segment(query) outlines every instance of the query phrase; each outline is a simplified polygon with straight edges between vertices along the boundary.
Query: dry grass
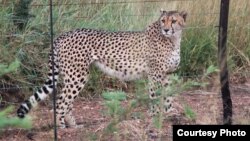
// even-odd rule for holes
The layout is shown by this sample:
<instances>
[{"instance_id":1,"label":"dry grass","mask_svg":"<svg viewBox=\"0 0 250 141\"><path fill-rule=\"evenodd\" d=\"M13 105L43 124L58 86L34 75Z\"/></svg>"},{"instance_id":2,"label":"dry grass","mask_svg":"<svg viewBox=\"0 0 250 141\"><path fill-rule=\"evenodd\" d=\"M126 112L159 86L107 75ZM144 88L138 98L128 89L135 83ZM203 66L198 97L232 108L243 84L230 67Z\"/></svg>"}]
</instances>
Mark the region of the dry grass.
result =
<instances>
[{"instance_id":1,"label":"dry grass","mask_svg":"<svg viewBox=\"0 0 250 141\"><path fill-rule=\"evenodd\" d=\"M177 1L167 0L163 2L156 0L153 2L148 2L144 0L130 2L122 0L103 1L97 0L75 0L74 2L67 0L62 1L56 0L53 8L54 22L54 29L56 36L64 32L77 28L99 28L112 31L125 30L142 30L153 21L157 20L161 8L168 10L184 10L188 12L187 29L185 30L182 45L182 60L179 74L194 76L201 73L211 65L217 65L217 48L218 24L220 4L218 0L195 0ZM4 6L0 12L1 18L0 23L1 33L5 36L0 36L1 52L6 52L0 55L0 63L9 63L16 57L22 61L22 66L19 71L9 76L11 80L25 85L40 84L46 75L47 54L49 50L49 11L48 6L35 6L38 5L44 5L48 2L45 0L32 1L30 9L30 14L35 16L30 19L26 28L23 32L16 31L11 20L11 9L13 9L13 5L7 4L3 1ZM250 4L249 0L239 0L241 1L231 0L230 7L228 49L229 56L228 59L230 72L241 72L249 70L250 66L250 30L249 26L250 16ZM95 4L98 3L105 3L107 2L114 2L110 4ZM78 5L69 5L73 3L83 3ZM93 75L100 75L98 73ZM29 60L28 62L24 60Z\"/></svg>"},{"instance_id":2,"label":"dry grass","mask_svg":"<svg viewBox=\"0 0 250 141\"><path fill-rule=\"evenodd\" d=\"M218 0L189 0L181 1L167 0L164 2L144 2L148 0L141 0L141 3L86 4L82 5L65 5L72 3L91 3L119 1L128 2L125 0L76 0L72 1L68 0L56 0L57 6L55 6L53 11L55 20L54 29L56 36L63 32L77 28L99 28L112 31L125 30L133 31L136 30L143 30L150 23L158 18L160 9L173 10L184 10L188 12L187 28L185 29L182 44L182 60L180 69L177 73L183 75L183 74L193 78L197 78L197 73L202 74L211 65L217 65L217 43L219 12L220 4ZM1 33L5 36L0 36L0 63L6 64L18 57L22 63L22 67L15 72L7 75L1 79L8 82L20 84L23 86L31 86L43 84L47 71L46 65L47 63L47 55L50 49L49 42L49 10L48 6L31 6L30 13L36 17L31 18L25 30L21 32L16 29L10 19L13 6L7 4L6 0L0 1L7 5L0 8L0 25ZM250 0L231 0L230 7L228 42L228 60L230 72L237 73L249 72L250 64L250 13ZM179 103L188 105L196 113L196 117L191 122L195 121L196 124L220 124L221 106L218 76L201 80L205 82L208 79L209 83L205 90L198 91L193 95L188 95L180 96ZM133 93L131 97L134 97L135 85L139 83L133 83L127 87L113 79L102 75L96 69L92 69L92 78L85 90L83 95L99 95L103 90L118 89L122 89ZM145 128L141 123L142 121L146 126L145 121L135 120L124 120L117 124L119 130L111 138L118 140L143 140L147 139ZM233 92L236 98L234 108L234 124L249 124L250 110L246 103L249 103L249 97L243 94L244 98L235 94L238 92ZM86 127L86 133L73 131L73 133L79 133L75 136L71 132L62 136L62 138L69 137L67 138L79 140L86 138L96 138L100 139L105 136L102 131L107 127L108 122L102 122L99 126L94 126L94 130L90 128ZM91 110L84 111L83 105L76 103L76 114L80 119L85 120L90 123L95 122ZM48 0L37 0L32 2L32 5L47 4ZM38 136L47 135L51 140L53 132L45 133L38 133ZM12 137L13 133L5 135L6 139L11 138L20 139L17 137ZM96 108L94 115L100 116L100 109ZM46 112L42 113L38 109L36 112L46 117ZM139 89L143 89L145 94L145 85L139 85ZM46 122L39 121L37 126L39 127ZM31 90L27 92L27 96L31 94ZM25 140L27 135L21 135ZM94 135L98 132L98 138ZM168 125L169 130L172 125ZM97 104L89 106L99 105Z\"/></svg>"}]
</instances>

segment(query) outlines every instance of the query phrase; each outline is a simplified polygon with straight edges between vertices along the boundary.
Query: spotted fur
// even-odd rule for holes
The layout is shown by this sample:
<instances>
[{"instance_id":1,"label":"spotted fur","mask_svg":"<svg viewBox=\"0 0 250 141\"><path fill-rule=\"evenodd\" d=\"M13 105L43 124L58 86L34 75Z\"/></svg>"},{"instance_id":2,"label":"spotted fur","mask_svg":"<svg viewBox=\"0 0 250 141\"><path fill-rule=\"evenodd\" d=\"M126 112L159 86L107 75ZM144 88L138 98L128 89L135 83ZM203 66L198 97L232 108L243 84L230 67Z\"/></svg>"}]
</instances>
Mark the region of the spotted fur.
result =
<instances>
[{"instance_id":1,"label":"spotted fur","mask_svg":"<svg viewBox=\"0 0 250 141\"><path fill-rule=\"evenodd\" d=\"M148 26L145 31L137 32L110 32L101 30L87 29L79 29L62 34L54 40L55 70L55 85L58 80L59 71L63 79L64 85L62 92L57 100L57 119L61 127L65 127L65 120L71 126L75 126L75 121L71 113L73 105L73 101L84 87L89 78L89 71L90 65L96 65L100 70L109 75L124 81L129 81L145 77L149 79L149 95L153 100L156 96L156 92L159 83L162 87L169 83L169 74L176 70L180 62L180 46L182 30L185 25L185 23L187 12L167 11L161 11L160 19ZM52 67L51 56L50 58L49 65L50 69L47 80L43 86L39 89L27 100L23 102L17 111L18 117L23 118L29 112L32 107L36 106L38 102L44 100L52 91ZM172 106L170 98L164 98L166 110L169 110Z\"/></svg>"}]
</instances>

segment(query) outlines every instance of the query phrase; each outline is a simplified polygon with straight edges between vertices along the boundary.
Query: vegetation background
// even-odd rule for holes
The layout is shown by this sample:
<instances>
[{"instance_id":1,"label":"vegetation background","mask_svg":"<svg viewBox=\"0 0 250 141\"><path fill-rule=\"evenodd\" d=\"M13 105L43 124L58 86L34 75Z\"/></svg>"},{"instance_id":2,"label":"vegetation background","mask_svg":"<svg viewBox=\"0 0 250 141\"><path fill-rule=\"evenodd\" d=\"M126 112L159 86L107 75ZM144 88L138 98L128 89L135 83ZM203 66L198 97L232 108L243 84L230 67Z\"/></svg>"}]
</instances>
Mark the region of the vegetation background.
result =
<instances>
[{"instance_id":1,"label":"vegetation background","mask_svg":"<svg viewBox=\"0 0 250 141\"><path fill-rule=\"evenodd\" d=\"M89 28L102 29L112 31L131 31L144 30L146 26L158 19L159 13L159 9L174 10L185 10L189 13L186 28L183 35L181 56L182 58L181 65L178 74L194 77L203 73L211 65L217 66L217 47L218 25L220 1L216 0L187 0L183 1L177 0L166 0L165 2L157 0L125 0L76 0L72 1L68 0L53 0L54 5L53 9L55 37L64 32L78 28ZM21 67L15 72L9 74L1 78L1 81L22 86L35 86L42 83L46 75L47 69L46 65L47 61L47 56L50 49L49 38L50 40L49 13L48 0L1 0L0 19L0 26L1 30L0 39L0 64L8 64L17 58L21 63ZM228 56L229 68L231 73L244 72L249 71L250 61L250 13L250 0L231 0L230 7L228 42Z\"/></svg>"},{"instance_id":2,"label":"vegetation background","mask_svg":"<svg viewBox=\"0 0 250 141\"><path fill-rule=\"evenodd\" d=\"M102 29L110 31L134 31L145 30L149 24L158 19L161 8L168 10L184 10L188 12L187 25L184 31L181 46L181 62L180 67L176 73L181 78L188 78L194 80L198 79L203 81L209 70L209 69L216 70L213 66L217 66L217 43L220 8L220 0L73 0L53 0L54 37L56 37L65 32L79 28L85 28ZM31 95L34 90L43 83L46 77L48 68L47 67L48 54L50 50L50 35L49 0L0 0L0 68L10 68L12 64L18 60L18 68L7 72L0 76L0 109L11 103L19 102ZM237 78L249 78L250 74L250 4L250 0L230 0L230 9L228 35L228 65L231 77L241 75ZM90 81L81 95L84 97L98 97L104 91L117 89L136 93L145 87L144 82L139 81L131 84L129 82L126 87L120 82L101 73L93 67ZM195 116L187 106L188 115L192 117ZM113 101L117 106L121 103ZM113 108L113 113L121 113L114 110Z\"/></svg>"}]
</instances>

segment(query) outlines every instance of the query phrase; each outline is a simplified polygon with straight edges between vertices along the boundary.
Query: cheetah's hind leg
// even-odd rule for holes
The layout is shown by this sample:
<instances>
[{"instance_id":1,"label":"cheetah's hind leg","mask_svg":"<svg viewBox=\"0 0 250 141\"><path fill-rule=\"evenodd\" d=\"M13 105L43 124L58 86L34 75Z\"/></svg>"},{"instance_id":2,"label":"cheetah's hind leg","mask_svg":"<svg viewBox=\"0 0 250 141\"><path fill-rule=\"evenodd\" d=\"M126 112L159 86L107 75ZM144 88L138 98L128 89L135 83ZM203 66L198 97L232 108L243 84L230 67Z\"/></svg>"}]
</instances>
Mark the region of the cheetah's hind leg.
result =
<instances>
[{"instance_id":1,"label":"cheetah's hind leg","mask_svg":"<svg viewBox=\"0 0 250 141\"><path fill-rule=\"evenodd\" d=\"M66 123L67 123L69 127L73 127L76 128L77 126L74 118L72 115L73 102L83 88L87 81L89 72L82 72L82 74L80 75L76 75L70 78L69 77L65 77L65 79L68 81L64 81L64 86L62 90L62 93L57 100L57 106L56 104L57 112L56 110L57 116L57 120L59 127L64 128L66 127ZM80 77L77 77L78 76Z\"/></svg>"}]
</instances>

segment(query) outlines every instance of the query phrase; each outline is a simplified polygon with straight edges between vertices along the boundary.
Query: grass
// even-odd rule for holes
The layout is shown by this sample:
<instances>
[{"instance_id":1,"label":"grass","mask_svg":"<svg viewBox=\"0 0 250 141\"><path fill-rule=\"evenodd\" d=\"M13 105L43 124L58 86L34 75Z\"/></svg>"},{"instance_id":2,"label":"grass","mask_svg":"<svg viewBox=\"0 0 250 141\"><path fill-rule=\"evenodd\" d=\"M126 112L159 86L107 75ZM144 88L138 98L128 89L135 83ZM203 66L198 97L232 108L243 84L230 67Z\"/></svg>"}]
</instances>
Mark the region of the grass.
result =
<instances>
[{"instance_id":1,"label":"grass","mask_svg":"<svg viewBox=\"0 0 250 141\"><path fill-rule=\"evenodd\" d=\"M111 91L109 92L104 92L102 95L102 96L104 100L104 111L102 111L106 116L111 117L111 121L107 124L102 136L113 136L116 141L121 140L121 134L125 134L123 136L126 138L130 137L127 135L129 132L129 127L127 126L131 126L131 116L132 116L134 112L133 110L138 107L139 101L137 98L135 101L135 99L127 101L126 94L124 92L120 91ZM123 102L128 101L127 102L126 106L122 105L122 100ZM135 127L132 128L135 129ZM125 133L124 131L125 128Z\"/></svg>"},{"instance_id":2,"label":"grass","mask_svg":"<svg viewBox=\"0 0 250 141\"><path fill-rule=\"evenodd\" d=\"M195 120L196 116L195 112L191 109L193 108L190 108L190 107L186 105L184 108L184 113L185 115L188 119Z\"/></svg>"},{"instance_id":3,"label":"grass","mask_svg":"<svg viewBox=\"0 0 250 141\"><path fill-rule=\"evenodd\" d=\"M207 76L210 68L213 73L216 69L210 66L217 66L217 48L219 9L219 0L197 0L183 1L149 2L134 3L92 4L101 2L123 1L121 0L76 0L72 1L68 0L53 0L57 4L53 8L54 25L55 37L64 32L78 28L88 28L103 29L111 31L133 31L144 30L149 24L158 19L160 9L163 8L167 10L186 10L189 14L187 20L187 28L184 30L182 42L181 57L181 63L177 74L192 77L199 75ZM49 6L38 6L48 4L48 0L36 0L31 3L30 12L31 17L23 31L18 30L12 23L14 5L12 0L5 4L0 5L0 64L7 65L17 58L20 62L20 68L16 71L0 78L3 82L4 81L30 87L40 85L43 83L47 73L47 56L50 49L50 44L49 10ZM250 66L250 14L250 0L231 0L230 7L229 25L228 34L228 65L231 73L238 73L249 72ZM116 140L120 140L121 134L131 131L136 131L132 137L142 136L140 140L144 140L144 128L141 129L138 123L134 120L123 120L132 117L143 119L144 115L140 112L132 112L134 107L145 105L149 103L149 98L145 94L147 91L145 80L133 82L134 87L129 87L127 91L133 93L132 96L127 96L130 107L123 108L119 100L111 101L106 100L106 105L108 116L112 118L109 126L112 131L119 131L114 135ZM102 91L117 90L121 91L123 84L117 82L117 80L103 75L93 66L91 73L91 78L83 92L84 96L93 94L100 95ZM216 115L214 105L214 101L206 100L211 103L211 110L199 122L216 124ZM195 120L199 118L198 113L187 104L184 108L184 113L187 118L191 120ZM159 118L154 120L158 128L162 128L162 114ZM191 83L183 83L179 84L183 88L201 84ZM238 118L238 123L250 123L244 116ZM169 89L164 90L170 93L178 93L183 89ZM97 140L98 136L90 133L90 140ZM85 3L93 3L91 4L67 5L71 3ZM132 135L128 134L124 138L128 138ZM136 101L130 100L131 97L136 99ZM176 80L183 80L179 76ZM125 129L120 133L119 129ZM134 102L139 105L134 106ZM30 90L27 95L31 94Z\"/></svg>"},{"instance_id":4,"label":"grass","mask_svg":"<svg viewBox=\"0 0 250 141\"><path fill-rule=\"evenodd\" d=\"M144 30L146 26L158 18L160 8L171 10L179 9L188 11L189 14L187 24L187 28L184 32L182 43L182 52L181 50L182 60L178 73L190 76L202 73L208 67L212 65L217 65L217 41L219 12L219 2L216 0L205 1L207 0L181 1L151 2L131 3L95 4L67 5L73 1L65 0L63 1L54 1L57 5L53 7L54 27L55 35L57 36L62 33L77 28L92 28L103 29L111 31L126 30ZM47 59L47 54L49 49L49 6L40 6L48 2L45 0L40 0L31 2L30 15L33 15L28 22L26 28L21 33L13 24L11 18L13 14L14 4L7 4L2 7L0 11L1 18L0 25L2 35L0 38L1 45L0 50L4 50L9 55L1 54L0 59L0 63L8 63L16 57L21 60L21 68L16 74L12 74L11 78L18 82L26 85L39 84L43 81L47 71L46 65ZM249 11L250 2L246 0L239 1L231 1L229 22L228 47L228 55L229 68L231 72L244 71L250 68L250 26L248 21L250 20ZM87 1L77 0L73 3L95 3L100 1ZM113 1L102 1L104 3ZM100 75L98 73L93 75Z\"/></svg>"},{"instance_id":5,"label":"grass","mask_svg":"<svg viewBox=\"0 0 250 141\"><path fill-rule=\"evenodd\" d=\"M5 109L0 111L0 129L3 129L9 127L19 127L27 129L30 129L32 126L31 119L30 117L23 119L21 119L17 117L11 117L9 116L10 114L13 110L14 109L13 106L11 106Z\"/></svg>"},{"instance_id":6,"label":"grass","mask_svg":"<svg viewBox=\"0 0 250 141\"><path fill-rule=\"evenodd\" d=\"M144 30L149 24L158 19L159 15L159 11L162 7L167 10L186 10L189 14L187 20L187 28L185 29L182 41L181 60L180 68L177 73L180 75L195 77L199 74L203 74L209 66L217 66L217 45L219 10L219 1L215 0L174 1L158 2L149 2L133 3L118 3L114 0L110 1L106 0L102 1L98 0L76 0L73 2L69 0L65 0L61 1L57 0L53 8L54 30L56 36L64 32L78 28L88 28L103 29L111 31L131 31ZM13 24L12 20L14 5L12 2L0 1L2 5L0 9L0 27L1 31L0 42L0 64L8 64L17 57L20 60L21 66L17 72L9 74L6 81L10 81L25 86L32 86L39 85L44 82L44 78L47 72L47 55L50 49L49 40L49 35L50 31L49 24L49 7L46 5L48 0L36 0L31 3L29 15L32 15L23 31L18 30ZM242 0L240 1L232 0L230 4L229 29L228 36L228 60L230 72L241 72L248 71L250 67L250 27L249 23L250 19L250 0ZM103 89L106 89L105 81L114 82L110 85L114 85L116 81L111 78L102 76L94 67L91 76L91 80L87 86L89 92L100 94ZM116 2L108 4L92 4L99 2ZM70 3L81 3L83 4L72 5Z\"/></svg>"}]
</instances>

